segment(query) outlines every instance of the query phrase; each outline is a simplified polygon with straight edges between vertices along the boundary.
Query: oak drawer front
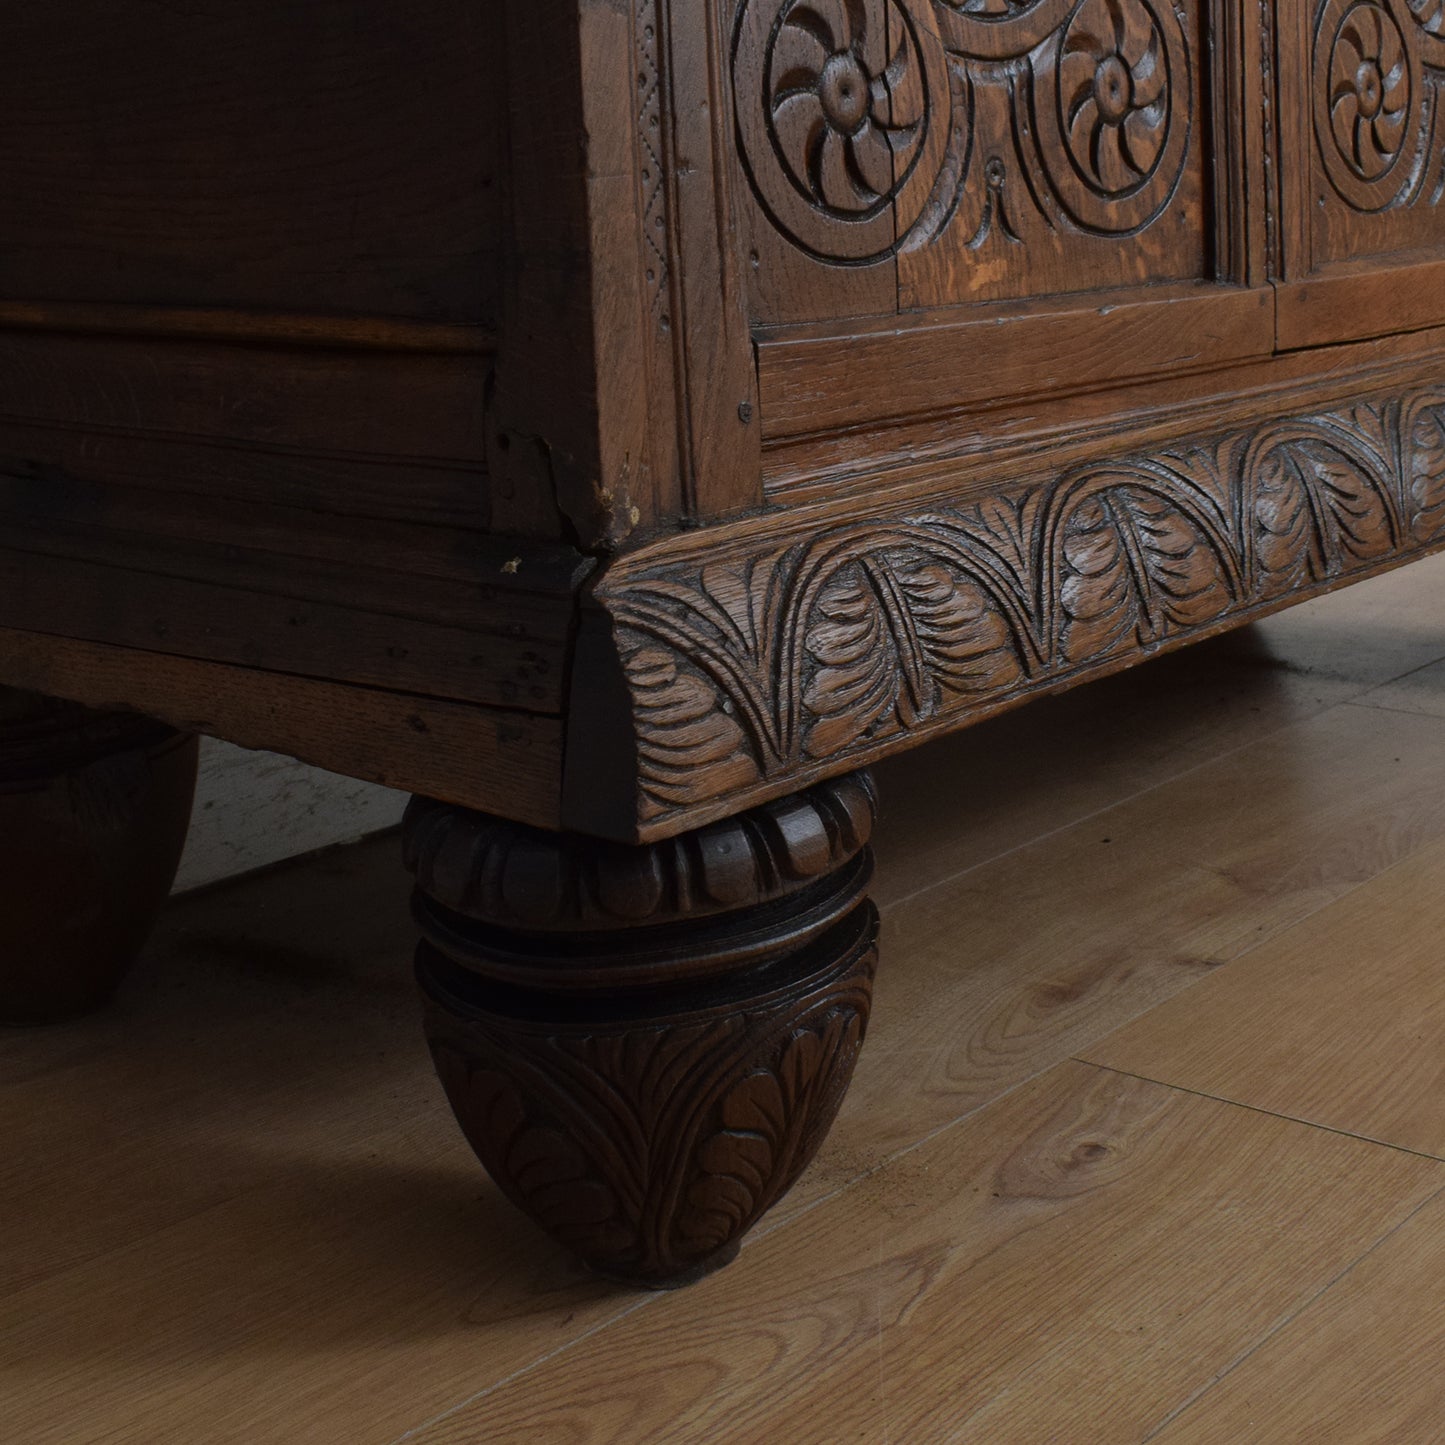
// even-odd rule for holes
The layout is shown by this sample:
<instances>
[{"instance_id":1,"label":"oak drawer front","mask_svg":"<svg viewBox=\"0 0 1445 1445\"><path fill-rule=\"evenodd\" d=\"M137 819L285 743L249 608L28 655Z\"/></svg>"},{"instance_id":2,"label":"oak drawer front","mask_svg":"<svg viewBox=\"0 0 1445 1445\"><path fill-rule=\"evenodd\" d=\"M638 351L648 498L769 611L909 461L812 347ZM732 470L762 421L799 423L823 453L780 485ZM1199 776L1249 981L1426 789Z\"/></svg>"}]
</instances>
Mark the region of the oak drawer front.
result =
<instances>
[{"instance_id":1,"label":"oak drawer front","mask_svg":"<svg viewBox=\"0 0 1445 1445\"><path fill-rule=\"evenodd\" d=\"M1279 0L1278 17L1282 283L1280 289L1280 342L1284 347L1309 346L1445 323L1445 265L1438 259L1445 244L1445 5L1439 0Z\"/></svg>"}]
</instances>

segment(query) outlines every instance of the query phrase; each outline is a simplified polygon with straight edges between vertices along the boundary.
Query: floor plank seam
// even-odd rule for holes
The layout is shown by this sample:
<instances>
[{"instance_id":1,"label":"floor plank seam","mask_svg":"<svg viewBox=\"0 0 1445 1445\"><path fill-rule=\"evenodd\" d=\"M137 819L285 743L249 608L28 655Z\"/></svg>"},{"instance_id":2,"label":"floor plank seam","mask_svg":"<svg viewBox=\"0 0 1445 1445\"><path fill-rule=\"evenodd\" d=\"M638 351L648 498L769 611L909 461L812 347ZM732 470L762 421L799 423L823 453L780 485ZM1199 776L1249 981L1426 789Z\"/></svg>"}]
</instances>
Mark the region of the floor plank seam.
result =
<instances>
[{"instance_id":1,"label":"floor plank seam","mask_svg":"<svg viewBox=\"0 0 1445 1445\"><path fill-rule=\"evenodd\" d=\"M1445 655L1420 664L1386 680L1364 689L1352 697L1344 700L1344 705L1378 706L1361 701L1373 694L1438 666L1445 661ZM1381 708L1380 710L1394 711L1396 709Z\"/></svg>"},{"instance_id":2,"label":"floor plank seam","mask_svg":"<svg viewBox=\"0 0 1445 1445\"><path fill-rule=\"evenodd\" d=\"M1148 1083L1184 1094L1327 1133L1397 1152L1445 1166L1445 1155L1439 1155L1293 1115L1281 1113L1256 1105L1193 1088L1073 1055L1072 1061L1097 1070Z\"/></svg>"},{"instance_id":3,"label":"floor plank seam","mask_svg":"<svg viewBox=\"0 0 1445 1445\"><path fill-rule=\"evenodd\" d=\"M1411 1223L1420 1213L1445 1195L1445 1185L1441 1186L1378 1238L1365 1250L1295 1308L1276 1321L1255 1341L1172 1410L1140 1440L1140 1445L1148 1445L1175 1421L1207 1395L1276 1336L1348 1277L1361 1265Z\"/></svg>"},{"instance_id":4,"label":"floor plank seam","mask_svg":"<svg viewBox=\"0 0 1445 1445\"><path fill-rule=\"evenodd\" d=\"M1415 708L1395 707L1380 703L1371 703L1364 700L1371 694L1364 694L1360 697L1345 700L1335 705L1342 707L1362 708L1374 711L1383 711L1394 715L1445 722L1445 718L1439 714ZM1389 686L1394 684L1384 684Z\"/></svg>"}]
</instances>

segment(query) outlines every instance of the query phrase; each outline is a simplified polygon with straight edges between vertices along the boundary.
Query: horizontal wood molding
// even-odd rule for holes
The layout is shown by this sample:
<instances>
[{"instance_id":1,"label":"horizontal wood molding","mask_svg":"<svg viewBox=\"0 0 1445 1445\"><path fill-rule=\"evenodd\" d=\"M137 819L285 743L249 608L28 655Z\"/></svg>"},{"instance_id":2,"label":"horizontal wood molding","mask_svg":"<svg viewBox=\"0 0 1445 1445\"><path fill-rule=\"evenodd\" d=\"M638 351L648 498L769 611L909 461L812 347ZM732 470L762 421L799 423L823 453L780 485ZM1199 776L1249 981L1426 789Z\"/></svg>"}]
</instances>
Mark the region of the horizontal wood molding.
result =
<instances>
[{"instance_id":1,"label":"horizontal wood molding","mask_svg":"<svg viewBox=\"0 0 1445 1445\"><path fill-rule=\"evenodd\" d=\"M1271 353L1275 338L1271 290L1186 285L1097 296L979 306L849 325L800 327L761 334L757 343L764 436L771 439L958 409L1030 394L1058 394L1174 371L1198 370Z\"/></svg>"},{"instance_id":2,"label":"horizontal wood molding","mask_svg":"<svg viewBox=\"0 0 1445 1445\"><path fill-rule=\"evenodd\" d=\"M492 353L497 343L493 327L420 321L403 318L269 312L226 308L185 308L118 304L0 300L0 330L30 330L66 333L241 342L310 347L472 355Z\"/></svg>"},{"instance_id":3,"label":"horizontal wood molding","mask_svg":"<svg viewBox=\"0 0 1445 1445\"><path fill-rule=\"evenodd\" d=\"M1213 430L1198 428L1141 449L1118 437L1091 460L1051 466L1043 456L1009 480L840 506L801 508L762 523L676 539L626 557L602 576L583 635L577 675L613 713L621 700L632 709L626 726L600 727L595 703L575 690L570 728L589 743L569 756L589 777L569 775L564 807L570 826L647 839L678 832L1008 708L1270 612L1445 545L1445 357L1323 409L1286 408Z\"/></svg>"},{"instance_id":4,"label":"horizontal wood molding","mask_svg":"<svg viewBox=\"0 0 1445 1445\"><path fill-rule=\"evenodd\" d=\"M1391 267L1374 263L1367 269L1348 267L1278 286L1277 321L1279 349L1284 350L1313 347L1445 325L1445 259Z\"/></svg>"},{"instance_id":5,"label":"horizontal wood molding","mask_svg":"<svg viewBox=\"0 0 1445 1445\"><path fill-rule=\"evenodd\" d=\"M8 685L77 701L100 709L142 711L183 729L225 738L240 745L289 755L332 771L545 827L558 827L562 747L561 720L216 663L177 658L146 651L0 628L0 674Z\"/></svg>"},{"instance_id":6,"label":"horizontal wood molding","mask_svg":"<svg viewBox=\"0 0 1445 1445\"><path fill-rule=\"evenodd\" d=\"M1408 376L1437 376L1445 343L1445 327L1329 348L1277 353L1197 372L1165 373L1096 390L1059 394L1041 406L1038 396L1012 399L973 410L774 441L765 455L769 499L790 507L826 507L853 497L865 511L905 507L941 493L961 499L1048 465L1063 467L1118 452L1167 445L1180 436L1247 424L1258 418L1330 409L1370 389L1388 388Z\"/></svg>"},{"instance_id":7,"label":"horizontal wood molding","mask_svg":"<svg viewBox=\"0 0 1445 1445\"><path fill-rule=\"evenodd\" d=\"M358 540L356 557L299 555L300 547L266 547L267 530L252 533L243 516L211 517L188 529L186 508L176 505L162 523L146 524L151 514L115 491L77 492L0 474L0 561L8 626L126 647L550 715L561 713L576 594L592 563L567 549L478 537L451 551L449 576L428 575L424 564L407 571L408 554L400 547L391 566L375 561L386 552L386 527Z\"/></svg>"},{"instance_id":8,"label":"horizontal wood molding","mask_svg":"<svg viewBox=\"0 0 1445 1445\"><path fill-rule=\"evenodd\" d=\"M391 518L480 531L489 521L489 487L482 416L487 367L484 356L299 348L271 341L243 346L215 339L0 329L0 471L56 478L65 483L129 486L236 501L287 504L330 515Z\"/></svg>"}]
</instances>

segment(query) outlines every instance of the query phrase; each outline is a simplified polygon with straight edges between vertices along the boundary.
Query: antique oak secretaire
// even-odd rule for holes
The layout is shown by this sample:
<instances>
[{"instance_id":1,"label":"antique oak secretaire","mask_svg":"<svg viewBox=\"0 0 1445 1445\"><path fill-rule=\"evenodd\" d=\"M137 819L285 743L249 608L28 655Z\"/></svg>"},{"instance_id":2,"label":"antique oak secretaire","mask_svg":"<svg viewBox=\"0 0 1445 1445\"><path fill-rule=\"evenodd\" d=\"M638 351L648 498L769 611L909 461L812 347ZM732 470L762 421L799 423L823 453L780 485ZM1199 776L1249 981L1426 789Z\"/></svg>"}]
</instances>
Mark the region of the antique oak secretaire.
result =
<instances>
[{"instance_id":1,"label":"antique oak secretaire","mask_svg":"<svg viewBox=\"0 0 1445 1445\"><path fill-rule=\"evenodd\" d=\"M677 1284L717 1267L809 1161L840 1105L868 1020L877 918L867 899L872 762L888 753L1423 554L1445 541L1445 4L1440 0L290 0L5 4L0 143L0 779L8 857L0 1001L7 1019L50 1017L101 1001L140 942L175 864L199 732L279 751L416 794L406 825L430 1043L455 1112L501 1189L597 1270L632 1282Z\"/></svg>"}]
</instances>

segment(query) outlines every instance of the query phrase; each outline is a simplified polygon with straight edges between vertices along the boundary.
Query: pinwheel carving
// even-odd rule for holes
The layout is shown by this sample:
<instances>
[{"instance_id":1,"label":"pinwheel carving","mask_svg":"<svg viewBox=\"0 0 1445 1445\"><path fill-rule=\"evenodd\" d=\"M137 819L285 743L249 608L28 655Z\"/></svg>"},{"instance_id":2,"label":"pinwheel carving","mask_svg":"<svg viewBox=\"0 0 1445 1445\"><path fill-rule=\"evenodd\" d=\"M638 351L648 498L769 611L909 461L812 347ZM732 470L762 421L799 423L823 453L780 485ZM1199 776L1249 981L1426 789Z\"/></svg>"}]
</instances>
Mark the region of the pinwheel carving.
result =
<instances>
[{"instance_id":1,"label":"pinwheel carving","mask_svg":"<svg viewBox=\"0 0 1445 1445\"><path fill-rule=\"evenodd\" d=\"M1403 147L1411 108L1412 90L1405 39L1393 15L1372 0L1366 0L1347 11L1336 35L1329 65L1329 104L1332 135L1341 157L1361 180L1372 183L1394 167Z\"/></svg>"},{"instance_id":2,"label":"pinwheel carving","mask_svg":"<svg viewBox=\"0 0 1445 1445\"><path fill-rule=\"evenodd\" d=\"M1407 0L1408 7L1415 21L1423 32L1433 40L1445 40L1445 0Z\"/></svg>"},{"instance_id":3,"label":"pinwheel carving","mask_svg":"<svg viewBox=\"0 0 1445 1445\"><path fill-rule=\"evenodd\" d=\"M891 52L871 42L862 13L839 0L819 0L792 8L778 31L769 68L769 113L778 151L795 182L812 204L841 214L864 214L884 204L895 188L895 167L905 167L917 151L925 119L923 92L907 83L920 67L916 47L905 31ZM870 50L886 63L875 69L870 62Z\"/></svg>"},{"instance_id":4,"label":"pinwheel carving","mask_svg":"<svg viewBox=\"0 0 1445 1445\"><path fill-rule=\"evenodd\" d=\"M948 75L926 0L887 0L869 6L850 0L749 0L740 13L733 68L743 152L756 191L777 224L805 249L835 260L872 260L896 250L899 238L917 221L941 166L947 142Z\"/></svg>"},{"instance_id":5,"label":"pinwheel carving","mask_svg":"<svg viewBox=\"0 0 1445 1445\"><path fill-rule=\"evenodd\" d=\"M1420 46L1433 43L1422 25L1418 31L1409 12L1401 10L1402 20L1385 0L1326 0L1316 31L1314 64L1315 126L1323 167L1336 192L1351 208L1369 214L1414 201L1427 155L1421 113L1430 96L1421 67Z\"/></svg>"},{"instance_id":6,"label":"pinwheel carving","mask_svg":"<svg viewBox=\"0 0 1445 1445\"><path fill-rule=\"evenodd\" d=\"M1059 81L1068 147L1082 175L1100 192L1113 196L1128 192L1148 180L1158 165L1168 133L1170 92L1163 37L1152 13L1136 0L1085 0L1063 34Z\"/></svg>"}]
</instances>

